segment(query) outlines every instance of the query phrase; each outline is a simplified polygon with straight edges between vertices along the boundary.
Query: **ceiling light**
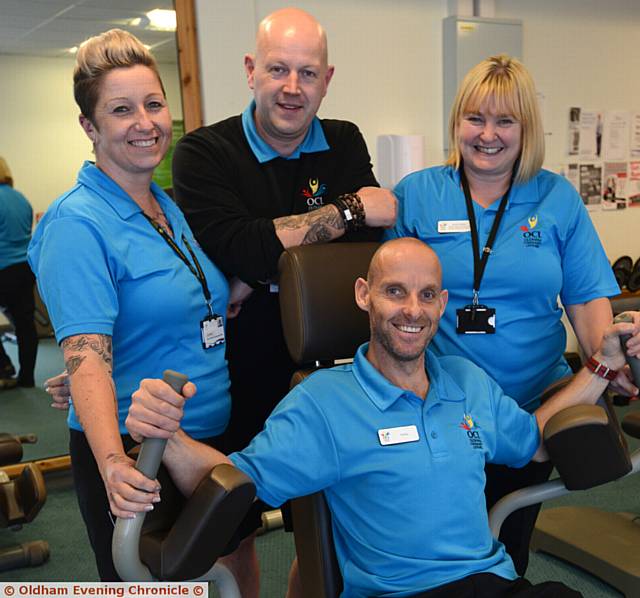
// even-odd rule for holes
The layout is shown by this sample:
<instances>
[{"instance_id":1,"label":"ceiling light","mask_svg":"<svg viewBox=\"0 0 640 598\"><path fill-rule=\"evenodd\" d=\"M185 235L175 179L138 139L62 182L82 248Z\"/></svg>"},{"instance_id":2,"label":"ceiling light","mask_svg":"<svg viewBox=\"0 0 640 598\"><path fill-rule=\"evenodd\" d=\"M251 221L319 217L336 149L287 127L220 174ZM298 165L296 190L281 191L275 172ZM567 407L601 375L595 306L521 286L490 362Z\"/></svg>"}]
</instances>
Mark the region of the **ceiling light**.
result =
<instances>
[{"instance_id":1,"label":"ceiling light","mask_svg":"<svg viewBox=\"0 0 640 598\"><path fill-rule=\"evenodd\" d=\"M72 47L67 49L67 52L71 54L73 54L77 53L78 49L78 46L74 46Z\"/></svg>"},{"instance_id":2,"label":"ceiling light","mask_svg":"<svg viewBox=\"0 0 640 598\"><path fill-rule=\"evenodd\" d=\"M176 31L176 12L173 10L159 9L155 9L145 13L150 23L150 28L165 31Z\"/></svg>"}]
</instances>

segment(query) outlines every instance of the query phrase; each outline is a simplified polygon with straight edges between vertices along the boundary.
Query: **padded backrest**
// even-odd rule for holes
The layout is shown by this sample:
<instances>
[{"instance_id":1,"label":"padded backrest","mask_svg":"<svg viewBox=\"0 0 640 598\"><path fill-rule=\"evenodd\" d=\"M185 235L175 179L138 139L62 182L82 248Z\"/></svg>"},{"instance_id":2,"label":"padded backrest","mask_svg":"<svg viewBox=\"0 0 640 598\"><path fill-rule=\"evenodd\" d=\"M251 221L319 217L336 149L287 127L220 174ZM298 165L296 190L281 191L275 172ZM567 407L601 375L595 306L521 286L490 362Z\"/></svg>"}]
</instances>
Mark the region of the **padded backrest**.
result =
<instances>
[{"instance_id":1,"label":"padded backrest","mask_svg":"<svg viewBox=\"0 0 640 598\"><path fill-rule=\"evenodd\" d=\"M280 281L280 303L284 337L293 360L300 364L353 357L358 346L369 338L369 328L367 314L358 308L354 299L354 284L357 277L365 277L371 257L378 247L378 243L336 243L330 244L301 246L290 248L283 253L279 261Z\"/></svg>"},{"instance_id":2,"label":"padded backrest","mask_svg":"<svg viewBox=\"0 0 640 598\"><path fill-rule=\"evenodd\" d=\"M357 278L366 276L370 260L378 246L375 242L302 246L288 249L280 258L280 302L284 336L291 356L297 363L326 362L353 357L358 346L369 338L369 327L367 314L358 308L354 298L354 283ZM331 517L323 492L292 500L295 540L302 585L305 598L336 598L342 591L342 581L333 544ZM294 373L291 388L301 381L314 370L309 368Z\"/></svg>"}]
</instances>

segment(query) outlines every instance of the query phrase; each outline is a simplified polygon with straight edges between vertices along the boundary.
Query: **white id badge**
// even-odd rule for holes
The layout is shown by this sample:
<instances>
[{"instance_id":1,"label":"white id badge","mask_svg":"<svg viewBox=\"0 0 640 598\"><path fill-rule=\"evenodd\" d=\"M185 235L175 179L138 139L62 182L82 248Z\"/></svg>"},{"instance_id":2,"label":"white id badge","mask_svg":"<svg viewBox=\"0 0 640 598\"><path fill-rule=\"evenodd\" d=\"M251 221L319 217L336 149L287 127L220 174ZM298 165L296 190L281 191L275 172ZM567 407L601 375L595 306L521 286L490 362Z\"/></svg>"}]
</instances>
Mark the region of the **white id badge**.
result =
<instances>
[{"instance_id":1,"label":"white id badge","mask_svg":"<svg viewBox=\"0 0 640 598\"><path fill-rule=\"evenodd\" d=\"M459 233L470 232L470 225L469 220L451 220L449 221L438 221L438 233L442 234L451 233Z\"/></svg>"},{"instance_id":2,"label":"white id badge","mask_svg":"<svg viewBox=\"0 0 640 598\"><path fill-rule=\"evenodd\" d=\"M214 314L213 316L208 316L203 319L200 324L201 330L201 335L203 348L206 349L225 343L225 338L224 325L222 317Z\"/></svg>"},{"instance_id":3,"label":"white id badge","mask_svg":"<svg viewBox=\"0 0 640 598\"><path fill-rule=\"evenodd\" d=\"M378 437L381 445L384 446L419 441L419 436L417 428L414 424L409 426L404 426L378 430Z\"/></svg>"}]
</instances>

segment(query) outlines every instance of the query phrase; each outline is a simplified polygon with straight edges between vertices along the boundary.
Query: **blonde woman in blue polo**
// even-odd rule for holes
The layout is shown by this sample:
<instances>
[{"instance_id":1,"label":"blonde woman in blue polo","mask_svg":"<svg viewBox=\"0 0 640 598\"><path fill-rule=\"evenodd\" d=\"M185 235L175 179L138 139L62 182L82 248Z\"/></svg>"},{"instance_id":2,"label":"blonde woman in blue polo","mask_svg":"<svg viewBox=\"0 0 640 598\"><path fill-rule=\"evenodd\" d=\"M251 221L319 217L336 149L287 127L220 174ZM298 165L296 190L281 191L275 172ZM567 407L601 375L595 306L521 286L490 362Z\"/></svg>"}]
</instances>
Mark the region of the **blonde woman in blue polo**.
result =
<instances>
[{"instance_id":1,"label":"blonde woman in blue polo","mask_svg":"<svg viewBox=\"0 0 640 598\"><path fill-rule=\"evenodd\" d=\"M505 55L485 59L464 77L451 110L449 125L449 155L446 165L416 172L403 179L394 190L400 204L396 227L386 232L386 239L407 236L424 240L435 250L443 264L443 286L449 290L450 302L432 346L437 355L460 355L472 360L496 380L505 392L531 413L539 404L539 395L549 384L571 373L564 356L566 337L559 300L564 306L585 356L592 356L612 315L608 298L620 292L592 222L575 189L563 178L541 168L544 158L544 135L533 81L522 63ZM487 508L510 491L548 479L552 465L535 463L520 470L491 465L487 467ZM531 507L514 513L503 526L500 537L522 576L527 568L529 541L539 507ZM635 389L622 373L615 382L630 395Z\"/></svg>"},{"instance_id":2,"label":"blonde woman in blue polo","mask_svg":"<svg viewBox=\"0 0 640 598\"><path fill-rule=\"evenodd\" d=\"M166 367L185 371L196 380L202 395L184 410L189 433L210 443L225 430L230 412L229 383L222 326L229 298L228 281L201 250L178 207L152 180L153 171L168 150L171 138L171 118L154 58L134 36L117 29L85 41L78 53L74 79L74 94L81 110L80 123L92 143L96 161L83 163L76 185L51 205L35 232L28 256L64 354L73 399L69 414L70 446L75 487L102 581L119 580L111 558L112 516L131 517L136 509L132 501L144 490L159 500L159 487L136 471L125 451L134 444L123 427L132 395L142 377L160 376ZM203 321L216 328L205 346L200 330Z\"/></svg>"}]
</instances>

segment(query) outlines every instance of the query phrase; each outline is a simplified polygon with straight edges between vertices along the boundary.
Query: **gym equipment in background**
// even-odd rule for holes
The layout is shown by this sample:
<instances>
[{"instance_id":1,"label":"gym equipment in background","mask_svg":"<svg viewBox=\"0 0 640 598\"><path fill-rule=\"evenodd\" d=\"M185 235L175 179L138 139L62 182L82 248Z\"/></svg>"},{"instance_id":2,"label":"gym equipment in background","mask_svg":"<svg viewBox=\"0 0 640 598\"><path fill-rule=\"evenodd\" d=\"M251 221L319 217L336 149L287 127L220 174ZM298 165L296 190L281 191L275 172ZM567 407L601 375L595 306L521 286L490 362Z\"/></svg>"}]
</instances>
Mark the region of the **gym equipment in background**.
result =
<instances>
[{"instance_id":1,"label":"gym equipment in background","mask_svg":"<svg viewBox=\"0 0 640 598\"><path fill-rule=\"evenodd\" d=\"M37 437L32 434L17 436L1 433L0 438L0 528L21 529L22 525L33 520L40 511L46 500L46 488L42 474L36 465L28 463L17 477L11 478L3 466L18 463L23 457L22 443L37 443ZM0 549L0 572L23 567L41 565L49 559L49 545L46 541L38 540Z\"/></svg>"},{"instance_id":2,"label":"gym equipment in background","mask_svg":"<svg viewBox=\"0 0 640 598\"><path fill-rule=\"evenodd\" d=\"M640 288L640 258L634 263L632 271L627 282L627 289L631 292L637 292Z\"/></svg>"},{"instance_id":3,"label":"gym equipment in background","mask_svg":"<svg viewBox=\"0 0 640 598\"><path fill-rule=\"evenodd\" d=\"M620 257L613 262L612 269L615 277L618 284L621 289L626 287L633 270L633 261L631 257L625 255Z\"/></svg>"}]
</instances>

